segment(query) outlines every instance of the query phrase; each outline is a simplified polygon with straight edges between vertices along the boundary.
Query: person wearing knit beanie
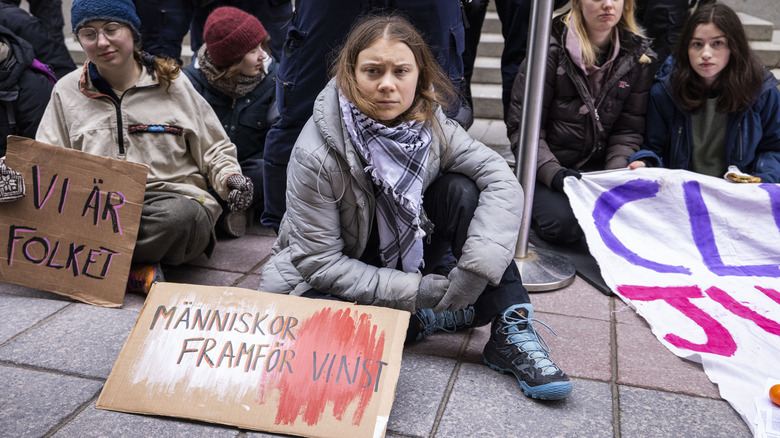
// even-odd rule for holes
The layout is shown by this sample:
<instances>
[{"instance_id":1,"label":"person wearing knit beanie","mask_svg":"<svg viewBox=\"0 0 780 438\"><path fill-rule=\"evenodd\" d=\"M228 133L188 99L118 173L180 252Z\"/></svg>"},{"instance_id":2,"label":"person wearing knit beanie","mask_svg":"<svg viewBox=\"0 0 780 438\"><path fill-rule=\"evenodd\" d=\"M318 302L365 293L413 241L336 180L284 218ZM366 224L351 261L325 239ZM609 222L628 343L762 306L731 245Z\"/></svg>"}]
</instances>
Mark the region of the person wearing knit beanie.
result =
<instances>
[{"instance_id":1,"label":"person wearing knit beanie","mask_svg":"<svg viewBox=\"0 0 780 438\"><path fill-rule=\"evenodd\" d=\"M238 158L244 175L252 181L255 195L249 205L248 213L229 211L223 208L223 214L218 219L218 226L232 237L242 237L251 221L254 212L263 205L262 189L263 179L262 172L263 164L262 157L266 135L277 113L275 101L275 66L273 58L267 53L268 33L256 17L238 8L226 6L214 9L205 21L203 36L205 44L201 45L194 60L184 71L194 87L209 103L225 128L232 142L236 145Z\"/></svg>"},{"instance_id":2,"label":"person wearing knit beanie","mask_svg":"<svg viewBox=\"0 0 780 438\"><path fill-rule=\"evenodd\" d=\"M244 55L255 48L266 39L268 34L263 26L257 18L235 7L226 6L215 9L206 20L204 31L204 38L208 52L217 67L222 68L227 67L241 60Z\"/></svg>"},{"instance_id":3,"label":"person wearing knit beanie","mask_svg":"<svg viewBox=\"0 0 780 438\"><path fill-rule=\"evenodd\" d=\"M74 0L71 9L71 17L72 31L75 33L88 22L100 20L103 21L115 21L127 25L132 30L133 36L137 42L140 38L139 29L141 25L140 20L136 13L136 9L132 0Z\"/></svg>"}]
</instances>

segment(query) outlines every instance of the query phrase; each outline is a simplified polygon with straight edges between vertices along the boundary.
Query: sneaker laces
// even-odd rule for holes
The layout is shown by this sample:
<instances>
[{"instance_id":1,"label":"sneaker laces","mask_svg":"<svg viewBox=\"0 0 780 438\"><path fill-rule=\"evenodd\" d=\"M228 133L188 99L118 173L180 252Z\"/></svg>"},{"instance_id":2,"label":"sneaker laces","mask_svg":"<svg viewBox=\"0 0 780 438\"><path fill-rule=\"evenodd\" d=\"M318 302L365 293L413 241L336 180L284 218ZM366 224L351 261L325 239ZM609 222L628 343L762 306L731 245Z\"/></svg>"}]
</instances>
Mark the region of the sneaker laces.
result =
<instances>
[{"instance_id":1,"label":"sneaker laces","mask_svg":"<svg viewBox=\"0 0 780 438\"><path fill-rule=\"evenodd\" d=\"M453 332L465 327L473 325L475 316L475 310L473 306L470 306L453 312L445 310L435 315L440 329L447 332Z\"/></svg>"},{"instance_id":2,"label":"sneaker laces","mask_svg":"<svg viewBox=\"0 0 780 438\"><path fill-rule=\"evenodd\" d=\"M437 331L453 332L465 327L473 325L475 316L475 310L472 305L457 311L443 311L435 314L432 309L418 309L415 314L420 320L423 325L420 333L423 337L428 336Z\"/></svg>"},{"instance_id":3,"label":"sneaker laces","mask_svg":"<svg viewBox=\"0 0 780 438\"><path fill-rule=\"evenodd\" d=\"M509 308L502 316L500 321L501 325L499 332L507 336L507 343L513 344L522 352L526 353L529 359L533 361L535 367L541 370L541 375L550 375L560 370L548 357L550 350L548 345L544 339L535 329L533 322L537 322L545 327L557 336L557 333L547 324L534 318L528 318L513 308ZM525 325L525 329L521 330L518 326Z\"/></svg>"}]
</instances>

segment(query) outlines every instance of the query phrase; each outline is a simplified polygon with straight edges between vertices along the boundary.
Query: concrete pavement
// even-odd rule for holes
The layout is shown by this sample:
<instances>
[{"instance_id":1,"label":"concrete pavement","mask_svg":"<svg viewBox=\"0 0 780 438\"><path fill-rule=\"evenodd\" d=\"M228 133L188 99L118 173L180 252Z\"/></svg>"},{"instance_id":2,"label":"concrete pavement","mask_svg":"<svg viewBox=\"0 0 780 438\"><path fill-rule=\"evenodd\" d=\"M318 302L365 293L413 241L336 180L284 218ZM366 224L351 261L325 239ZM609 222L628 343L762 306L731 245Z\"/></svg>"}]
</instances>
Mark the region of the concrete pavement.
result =
<instances>
[{"instance_id":1,"label":"concrete pavement","mask_svg":"<svg viewBox=\"0 0 780 438\"><path fill-rule=\"evenodd\" d=\"M750 437L749 429L727 402L723 401L699 365L673 356L654 336L645 322L618 298L605 296L579 278L562 290L531 294L537 317L558 332L558 337L540 328L552 350L551 357L574 381L574 393L568 400L542 403L523 396L514 378L491 370L481 362L481 350L489 335L487 326L454 333L438 333L404 349L401 374L388 426L388 437L470 437L474 436L581 437ZM190 436L259 437L265 434L182 419L129 414L95 409L95 403L116 358L134 324L144 300L143 295L127 294L122 308L108 309L81 303L50 293L0 282L0 394L0 435L9 437ZM165 268L166 280L174 282L258 288L262 265L267 261L274 238L273 231L254 224L247 235L239 239L221 239L211 260L203 256L187 266Z\"/></svg>"}]
</instances>

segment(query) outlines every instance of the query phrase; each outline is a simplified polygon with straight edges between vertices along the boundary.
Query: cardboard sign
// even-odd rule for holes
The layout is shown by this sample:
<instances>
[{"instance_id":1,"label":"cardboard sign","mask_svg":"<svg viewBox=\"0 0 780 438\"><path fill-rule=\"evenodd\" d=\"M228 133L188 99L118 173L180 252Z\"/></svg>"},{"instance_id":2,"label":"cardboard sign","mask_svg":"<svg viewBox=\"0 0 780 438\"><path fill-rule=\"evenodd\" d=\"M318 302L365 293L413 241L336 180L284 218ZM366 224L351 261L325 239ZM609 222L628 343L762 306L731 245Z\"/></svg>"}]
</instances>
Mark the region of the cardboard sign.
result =
<instances>
[{"instance_id":1,"label":"cardboard sign","mask_svg":"<svg viewBox=\"0 0 780 438\"><path fill-rule=\"evenodd\" d=\"M324 437L384 437L401 365L401 356L410 313L393 309L267 293L247 289L168 283L155 283L98 399L97 408L128 412L181 417L231 425L249 429L296 435Z\"/></svg>"},{"instance_id":2,"label":"cardboard sign","mask_svg":"<svg viewBox=\"0 0 780 438\"><path fill-rule=\"evenodd\" d=\"M6 161L7 166L23 175L26 191L24 198L0 205L0 281L48 291L100 306L117 307L122 304L139 225L148 166L89 154L20 137L9 137Z\"/></svg>"}]
</instances>

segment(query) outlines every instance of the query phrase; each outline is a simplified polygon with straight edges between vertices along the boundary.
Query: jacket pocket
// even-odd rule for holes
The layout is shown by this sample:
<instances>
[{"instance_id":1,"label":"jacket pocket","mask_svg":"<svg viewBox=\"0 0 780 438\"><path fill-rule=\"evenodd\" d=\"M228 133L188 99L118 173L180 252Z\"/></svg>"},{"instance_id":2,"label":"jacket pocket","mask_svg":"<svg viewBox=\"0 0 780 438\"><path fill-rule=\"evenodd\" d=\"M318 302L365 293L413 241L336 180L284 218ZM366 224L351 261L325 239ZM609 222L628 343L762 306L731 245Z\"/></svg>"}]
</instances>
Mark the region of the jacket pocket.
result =
<instances>
[{"instance_id":1,"label":"jacket pocket","mask_svg":"<svg viewBox=\"0 0 780 438\"><path fill-rule=\"evenodd\" d=\"M304 63L302 59L303 48L307 41L308 34L291 24L288 30L287 37L283 49L286 62L279 64L276 75L276 82L284 88L283 101L279 104L283 106L287 104L289 94L293 92L302 67L305 67L309 63Z\"/></svg>"}]
</instances>

